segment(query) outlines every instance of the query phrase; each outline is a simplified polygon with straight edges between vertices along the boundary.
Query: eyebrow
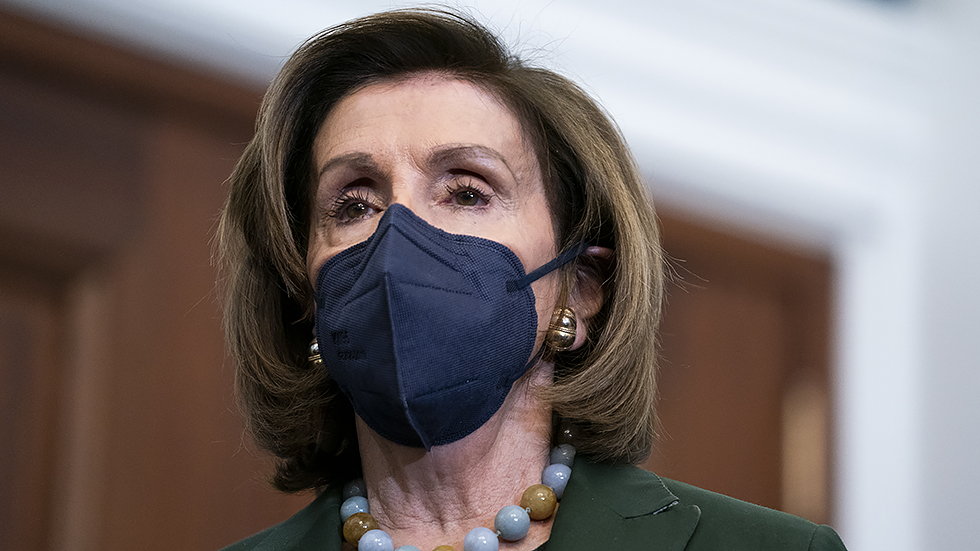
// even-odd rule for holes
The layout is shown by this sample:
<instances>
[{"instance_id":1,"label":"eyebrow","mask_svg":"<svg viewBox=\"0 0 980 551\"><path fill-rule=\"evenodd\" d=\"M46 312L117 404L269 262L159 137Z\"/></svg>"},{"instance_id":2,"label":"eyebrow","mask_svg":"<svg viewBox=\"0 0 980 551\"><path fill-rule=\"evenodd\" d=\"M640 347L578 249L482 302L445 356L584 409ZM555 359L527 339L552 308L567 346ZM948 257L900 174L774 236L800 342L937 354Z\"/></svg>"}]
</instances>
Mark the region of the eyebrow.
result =
<instances>
[{"instance_id":1,"label":"eyebrow","mask_svg":"<svg viewBox=\"0 0 980 551\"><path fill-rule=\"evenodd\" d=\"M494 149L485 146L472 144L446 144L436 147L429 155L428 162L432 165L460 162L475 158L487 158L495 160L501 163L514 175L514 171L504 156ZM371 154L362 152L351 152L331 158L322 165L317 174L318 179L330 170L338 166L348 166L363 169L374 172L383 172Z\"/></svg>"},{"instance_id":2,"label":"eyebrow","mask_svg":"<svg viewBox=\"0 0 980 551\"><path fill-rule=\"evenodd\" d=\"M372 171L380 172L380 169L371 154L360 152L353 152L334 157L325 162L317 173L317 179L320 179L328 171L338 166L342 165L371 170Z\"/></svg>"},{"instance_id":3,"label":"eyebrow","mask_svg":"<svg viewBox=\"0 0 980 551\"><path fill-rule=\"evenodd\" d=\"M458 144L448 144L436 147L429 157L430 163L434 165L447 163L458 162L471 159L475 157L480 158L490 158L500 162L505 165L507 169L513 173L512 169L505 158L499 152L494 149L480 145Z\"/></svg>"}]
</instances>

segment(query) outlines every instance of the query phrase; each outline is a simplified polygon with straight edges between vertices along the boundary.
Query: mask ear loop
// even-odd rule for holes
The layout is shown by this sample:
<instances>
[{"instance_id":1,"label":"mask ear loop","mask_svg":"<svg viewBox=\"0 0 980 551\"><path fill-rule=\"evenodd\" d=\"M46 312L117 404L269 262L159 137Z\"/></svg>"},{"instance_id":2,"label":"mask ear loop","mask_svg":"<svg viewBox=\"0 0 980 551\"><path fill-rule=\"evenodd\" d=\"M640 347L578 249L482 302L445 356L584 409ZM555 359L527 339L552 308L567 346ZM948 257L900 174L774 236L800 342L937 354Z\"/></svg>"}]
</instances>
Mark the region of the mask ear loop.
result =
<instances>
[{"instance_id":1,"label":"mask ear loop","mask_svg":"<svg viewBox=\"0 0 980 551\"><path fill-rule=\"evenodd\" d=\"M536 269L522 277L512 280L506 282L506 289L509 293L521 290L525 288L535 281L570 262L578 257L587 247L586 242L582 242L568 249L553 259Z\"/></svg>"},{"instance_id":2,"label":"mask ear loop","mask_svg":"<svg viewBox=\"0 0 980 551\"><path fill-rule=\"evenodd\" d=\"M506 291L511 292L522 290L538 279L576 259L588 246L584 241L566 250L550 261L520 278L506 282ZM542 345L531 357L525 367L525 371L531 368L542 358L546 346ZM563 304L567 301L568 294L567 285L563 284L559 302ZM553 351L549 351L548 356L553 355Z\"/></svg>"}]
</instances>

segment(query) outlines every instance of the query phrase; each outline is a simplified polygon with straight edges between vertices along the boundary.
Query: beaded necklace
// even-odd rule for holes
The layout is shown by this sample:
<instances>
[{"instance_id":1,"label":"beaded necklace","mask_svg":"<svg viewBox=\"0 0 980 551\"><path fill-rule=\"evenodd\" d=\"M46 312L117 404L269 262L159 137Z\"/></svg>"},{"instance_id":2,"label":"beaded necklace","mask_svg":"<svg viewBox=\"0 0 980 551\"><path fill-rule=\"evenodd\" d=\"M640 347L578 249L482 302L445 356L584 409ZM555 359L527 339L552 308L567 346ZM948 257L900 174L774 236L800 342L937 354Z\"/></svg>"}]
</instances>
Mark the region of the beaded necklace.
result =
<instances>
[{"instance_id":1,"label":"beaded necklace","mask_svg":"<svg viewBox=\"0 0 980 551\"><path fill-rule=\"evenodd\" d=\"M549 464L542 473L542 483L530 486L523 493L519 505L508 505L500 509L494 520L494 530L484 527L471 529L464 538L463 551L497 551L501 540L513 542L523 539L529 532L531 520L541 521L550 518L554 513L570 476L576 448L569 444L562 444L552 449ZM343 495L345 500L340 508L344 539L357 547L358 551L422 551L417 547L406 544L395 549L391 536L379 528L379 524L370 514L364 479L357 479L345 485ZM440 545L432 551L456 551L451 545Z\"/></svg>"}]
</instances>

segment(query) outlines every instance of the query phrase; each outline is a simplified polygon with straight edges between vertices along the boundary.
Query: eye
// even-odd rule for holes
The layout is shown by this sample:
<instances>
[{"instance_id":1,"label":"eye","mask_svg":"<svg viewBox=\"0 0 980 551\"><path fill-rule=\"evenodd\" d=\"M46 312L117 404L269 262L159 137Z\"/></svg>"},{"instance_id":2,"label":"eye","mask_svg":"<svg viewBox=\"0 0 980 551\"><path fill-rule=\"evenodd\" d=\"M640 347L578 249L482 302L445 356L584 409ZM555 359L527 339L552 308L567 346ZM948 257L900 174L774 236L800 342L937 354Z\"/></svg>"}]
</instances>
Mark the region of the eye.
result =
<instances>
[{"instance_id":1,"label":"eye","mask_svg":"<svg viewBox=\"0 0 980 551\"><path fill-rule=\"evenodd\" d=\"M481 200L481 196L475 191L471 189L464 189L457 191L454 195L455 203L461 206L476 206Z\"/></svg>"},{"instance_id":2,"label":"eye","mask_svg":"<svg viewBox=\"0 0 980 551\"><path fill-rule=\"evenodd\" d=\"M355 221L384 208L378 206L378 201L371 198L371 191L361 188L346 190L334 200L330 209L326 215L337 220L342 223Z\"/></svg>"},{"instance_id":3,"label":"eye","mask_svg":"<svg viewBox=\"0 0 980 551\"><path fill-rule=\"evenodd\" d=\"M367 204L361 201L356 201L347 204L343 208L343 217L346 219L356 219L368 213L370 208Z\"/></svg>"},{"instance_id":4,"label":"eye","mask_svg":"<svg viewBox=\"0 0 980 551\"><path fill-rule=\"evenodd\" d=\"M446 195L449 202L456 206L463 207L478 207L485 206L492 200L492 194L480 178L467 173L453 174L451 180L445 183Z\"/></svg>"}]
</instances>

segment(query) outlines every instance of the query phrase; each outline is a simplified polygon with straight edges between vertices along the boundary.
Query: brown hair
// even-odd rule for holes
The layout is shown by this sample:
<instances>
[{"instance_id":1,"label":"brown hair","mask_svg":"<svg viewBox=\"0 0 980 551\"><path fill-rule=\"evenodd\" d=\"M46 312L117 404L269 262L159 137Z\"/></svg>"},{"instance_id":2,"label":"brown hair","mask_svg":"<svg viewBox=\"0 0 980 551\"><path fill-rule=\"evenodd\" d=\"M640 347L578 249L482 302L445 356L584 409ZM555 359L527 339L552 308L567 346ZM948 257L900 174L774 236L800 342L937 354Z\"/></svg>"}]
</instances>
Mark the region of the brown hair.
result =
<instances>
[{"instance_id":1,"label":"brown hair","mask_svg":"<svg viewBox=\"0 0 980 551\"><path fill-rule=\"evenodd\" d=\"M313 293L306 271L313 188L312 141L329 111L341 98L371 83L430 71L469 81L497 95L517 116L540 161L559 251L583 241L615 250L610 262L566 267L563 280L569 285L580 272L598 278L605 301L590 323L587 344L575 352L555 353L555 382L543 394L558 415L577 423L579 452L600 460L635 463L644 459L653 444L656 358L655 336L660 316L662 285L662 256L653 208L634 161L617 128L589 96L569 80L548 70L531 67L507 52L493 33L464 15L436 10L398 10L365 17L329 29L308 40L287 62L264 97L253 138L231 177L231 190L220 220L218 252L223 276L226 339L236 366L236 388L247 426L257 443L281 459L273 482L280 490L297 491L348 481L360 468L351 406L323 369L313 368L306 358L312 334Z\"/></svg>"}]
</instances>

